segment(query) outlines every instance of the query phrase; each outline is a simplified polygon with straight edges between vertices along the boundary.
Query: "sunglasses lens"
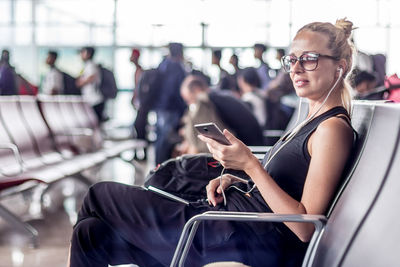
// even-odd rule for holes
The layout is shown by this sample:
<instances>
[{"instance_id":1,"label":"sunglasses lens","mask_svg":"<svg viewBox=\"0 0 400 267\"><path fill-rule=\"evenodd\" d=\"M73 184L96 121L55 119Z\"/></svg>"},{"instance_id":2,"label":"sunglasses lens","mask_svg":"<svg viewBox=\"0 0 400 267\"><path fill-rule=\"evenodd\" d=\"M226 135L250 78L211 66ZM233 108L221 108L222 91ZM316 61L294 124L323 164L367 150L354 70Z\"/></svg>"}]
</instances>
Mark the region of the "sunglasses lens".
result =
<instances>
[{"instance_id":1,"label":"sunglasses lens","mask_svg":"<svg viewBox=\"0 0 400 267\"><path fill-rule=\"evenodd\" d=\"M301 56L300 59L301 64L304 70L311 71L316 69L318 62L318 56L313 54L305 54Z\"/></svg>"},{"instance_id":2,"label":"sunglasses lens","mask_svg":"<svg viewBox=\"0 0 400 267\"><path fill-rule=\"evenodd\" d=\"M283 67L286 72L290 72L291 70L292 63L294 65L297 60L297 59L291 57L293 56L284 56L283 58L282 56L281 63Z\"/></svg>"}]
</instances>

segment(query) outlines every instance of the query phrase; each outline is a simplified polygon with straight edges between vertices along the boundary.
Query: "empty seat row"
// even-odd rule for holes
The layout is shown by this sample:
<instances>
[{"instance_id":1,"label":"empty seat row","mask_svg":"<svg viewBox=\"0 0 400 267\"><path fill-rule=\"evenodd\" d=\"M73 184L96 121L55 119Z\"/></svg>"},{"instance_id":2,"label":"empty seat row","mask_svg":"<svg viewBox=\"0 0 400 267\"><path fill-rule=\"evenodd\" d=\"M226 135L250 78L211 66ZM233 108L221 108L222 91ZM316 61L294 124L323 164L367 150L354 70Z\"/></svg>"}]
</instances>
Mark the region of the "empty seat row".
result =
<instances>
[{"instance_id":1,"label":"empty seat row","mask_svg":"<svg viewBox=\"0 0 400 267\"><path fill-rule=\"evenodd\" d=\"M102 163L111 158L119 156L125 151L147 146L144 141L130 140L113 142L110 146L106 147L93 112L88 104L79 97L47 97L39 98L28 96L2 96L0 100L0 195L5 196L9 192L19 191L17 187L29 181L34 181L45 184L50 184L66 177L72 177L77 178L90 185L90 180L84 176L82 172ZM10 213L1 205L0 215L11 223L19 223L22 229L29 229L26 224L16 218L10 219ZM34 238L36 236L30 231Z\"/></svg>"}]
</instances>

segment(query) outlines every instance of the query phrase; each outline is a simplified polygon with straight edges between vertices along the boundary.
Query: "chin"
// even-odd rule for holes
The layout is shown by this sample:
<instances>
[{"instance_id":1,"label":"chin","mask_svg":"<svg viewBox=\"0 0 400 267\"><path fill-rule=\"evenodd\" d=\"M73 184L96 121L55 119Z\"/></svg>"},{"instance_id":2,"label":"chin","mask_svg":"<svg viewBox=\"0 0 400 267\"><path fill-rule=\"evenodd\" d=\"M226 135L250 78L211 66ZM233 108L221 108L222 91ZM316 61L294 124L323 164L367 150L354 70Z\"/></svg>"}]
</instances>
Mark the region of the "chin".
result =
<instances>
[{"instance_id":1,"label":"chin","mask_svg":"<svg viewBox=\"0 0 400 267\"><path fill-rule=\"evenodd\" d=\"M295 90L296 94L298 97L307 98L308 94L307 95L307 90L303 88L296 88L295 86Z\"/></svg>"}]
</instances>

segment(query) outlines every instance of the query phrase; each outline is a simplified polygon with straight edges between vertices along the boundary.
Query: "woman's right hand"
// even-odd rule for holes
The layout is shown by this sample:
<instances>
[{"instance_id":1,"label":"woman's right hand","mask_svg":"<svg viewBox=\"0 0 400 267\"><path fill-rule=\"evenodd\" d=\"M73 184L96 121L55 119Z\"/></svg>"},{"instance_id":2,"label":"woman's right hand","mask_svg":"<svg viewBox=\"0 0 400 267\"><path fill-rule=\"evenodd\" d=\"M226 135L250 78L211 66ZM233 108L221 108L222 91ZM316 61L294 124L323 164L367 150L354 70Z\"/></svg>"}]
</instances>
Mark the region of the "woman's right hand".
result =
<instances>
[{"instance_id":1,"label":"woman's right hand","mask_svg":"<svg viewBox=\"0 0 400 267\"><path fill-rule=\"evenodd\" d=\"M226 189L228 186L232 184L232 180L229 174L224 174L222 177L222 183L220 178L221 177L219 177L212 179L206 187L207 196L209 204L215 206L223 201L222 191Z\"/></svg>"}]
</instances>

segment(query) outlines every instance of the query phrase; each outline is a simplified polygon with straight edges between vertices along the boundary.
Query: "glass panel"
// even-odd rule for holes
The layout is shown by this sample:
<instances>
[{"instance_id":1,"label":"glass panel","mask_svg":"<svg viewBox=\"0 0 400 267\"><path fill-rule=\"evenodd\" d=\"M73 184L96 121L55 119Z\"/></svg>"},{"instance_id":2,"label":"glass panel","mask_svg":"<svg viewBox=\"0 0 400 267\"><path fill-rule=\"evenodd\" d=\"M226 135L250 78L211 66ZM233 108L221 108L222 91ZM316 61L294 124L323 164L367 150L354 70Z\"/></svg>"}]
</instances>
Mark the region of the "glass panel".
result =
<instances>
[{"instance_id":1,"label":"glass panel","mask_svg":"<svg viewBox=\"0 0 400 267\"><path fill-rule=\"evenodd\" d=\"M27 23L32 21L32 1L18 0L19 1L15 1L16 5L16 11L15 9L16 14L14 15L16 15L15 20L16 18L16 23L19 24Z\"/></svg>"},{"instance_id":2,"label":"glass panel","mask_svg":"<svg viewBox=\"0 0 400 267\"><path fill-rule=\"evenodd\" d=\"M385 7L382 11L383 14L381 16L382 19L387 18L388 20L392 25L392 26L399 27L400 27L400 17L398 13L398 12L400 9L400 1L396 0L389 0L385 2L384 1L380 1L380 3L383 2L382 5L383 3ZM385 23L382 23L382 25L385 25Z\"/></svg>"},{"instance_id":3,"label":"glass panel","mask_svg":"<svg viewBox=\"0 0 400 267\"><path fill-rule=\"evenodd\" d=\"M150 25L141 25L139 28L137 25L133 24L132 26L119 26L117 29L117 44L120 45L136 45L140 46L149 45L154 45L154 41L153 39L154 33L154 29L155 28Z\"/></svg>"},{"instance_id":4,"label":"glass panel","mask_svg":"<svg viewBox=\"0 0 400 267\"><path fill-rule=\"evenodd\" d=\"M0 22L1 24L5 23L9 23L11 20L11 0L6 0L8 1L0 1L0 10L2 10L2 13L0 17Z\"/></svg>"},{"instance_id":5,"label":"glass panel","mask_svg":"<svg viewBox=\"0 0 400 267\"><path fill-rule=\"evenodd\" d=\"M390 75L396 73L400 76L400 65L398 61L399 58L400 60L400 52L399 48L400 40L400 28L395 28L397 29L391 29L389 33L390 35L388 49L387 51L385 50L387 54L387 65L386 63L387 69L387 74Z\"/></svg>"},{"instance_id":6,"label":"glass panel","mask_svg":"<svg viewBox=\"0 0 400 267\"><path fill-rule=\"evenodd\" d=\"M22 75L26 79L30 82L36 85L39 83L38 77L39 77L35 59L36 57L36 50L32 47L27 47L22 46L18 47L14 47L10 52L10 62L14 65L16 72Z\"/></svg>"},{"instance_id":7,"label":"glass panel","mask_svg":"<svg viewBox=\"0 0 400 267\"><path fill-rule=\"evenodd\" d=\"M0 26L0 31L1 41L0 46L10 46L12 43L13 45L13 33L14 33L11 27L5 26Z\"/></svg>"},{"instance_id":8,"label":"glass panel","mask_svg":"<svg viewBox=\"0 0 400 267\"><path fill-rule=\"evenodd\" d=\"M207 44L211 46L251 46L258 42L263 43L267 43L267 30L266 26L251 25L233 24L213 24L209 26L207 32Z\"/></svg>"},{"instance_id":9,"label":"glass panel","mask_svg":"<svg viewBox=\"0 0 400 267\"><path fill-rule=\"evenodd\" d=\"M92 39L90 43L97 45L112 45L113 41L113 36L112 29L108 27L94 27L92 31Z\"/></svg>"},{"instance_id":10,"label":"glass panel","mask_svg":"<svg viewBox=\"0 0 400 267\"><path fill-rule=\"evenodd\" d=\"M78 22L84 25L88 25L88 23L94 24L105 25L112 25L113 20L114 0L87 0L83 1L79 0L44 0L40 1L41 15L44 11L48 13L47 17L43 18L39 16L38 17L41 21L54 22Z\"/></svg>"},{"instance_id":11,"label":"glass panel","mask_svg":"<svg viewBox=\"0 0 400 267\"><path fill-rule=\"evenodd\" d=\"M32 40L32 27L30 26L19 26L15 28L15 41L17 45L27 45L31 44Z\"/></svg>"},{"instance_id":12,"label":"glass panel","mask_svg":"<svg viewBox=\"0 0 400 267\"><path fill-rule=\"evenodd\" d=\"M355 31L354 36L354 42L357 49L361 51L369 54L373 54L382 52L386 50L387 46L387 31L385 28L369 27L361 27ZM380 40L378 41L371 41L371 36L373 36L373 40Z\"/></svg>"},{"instance_id":13,"label":"glass panel","mask_svg":"<svg viewBox=\"0 0 400 267\"><path fill-rule=\"evenodd\" d=\"M85 27L73 26L37 26L37 43L40 45L87 45L90 41L90 33L89 29Z\"/></svg>"}]
</instances>

